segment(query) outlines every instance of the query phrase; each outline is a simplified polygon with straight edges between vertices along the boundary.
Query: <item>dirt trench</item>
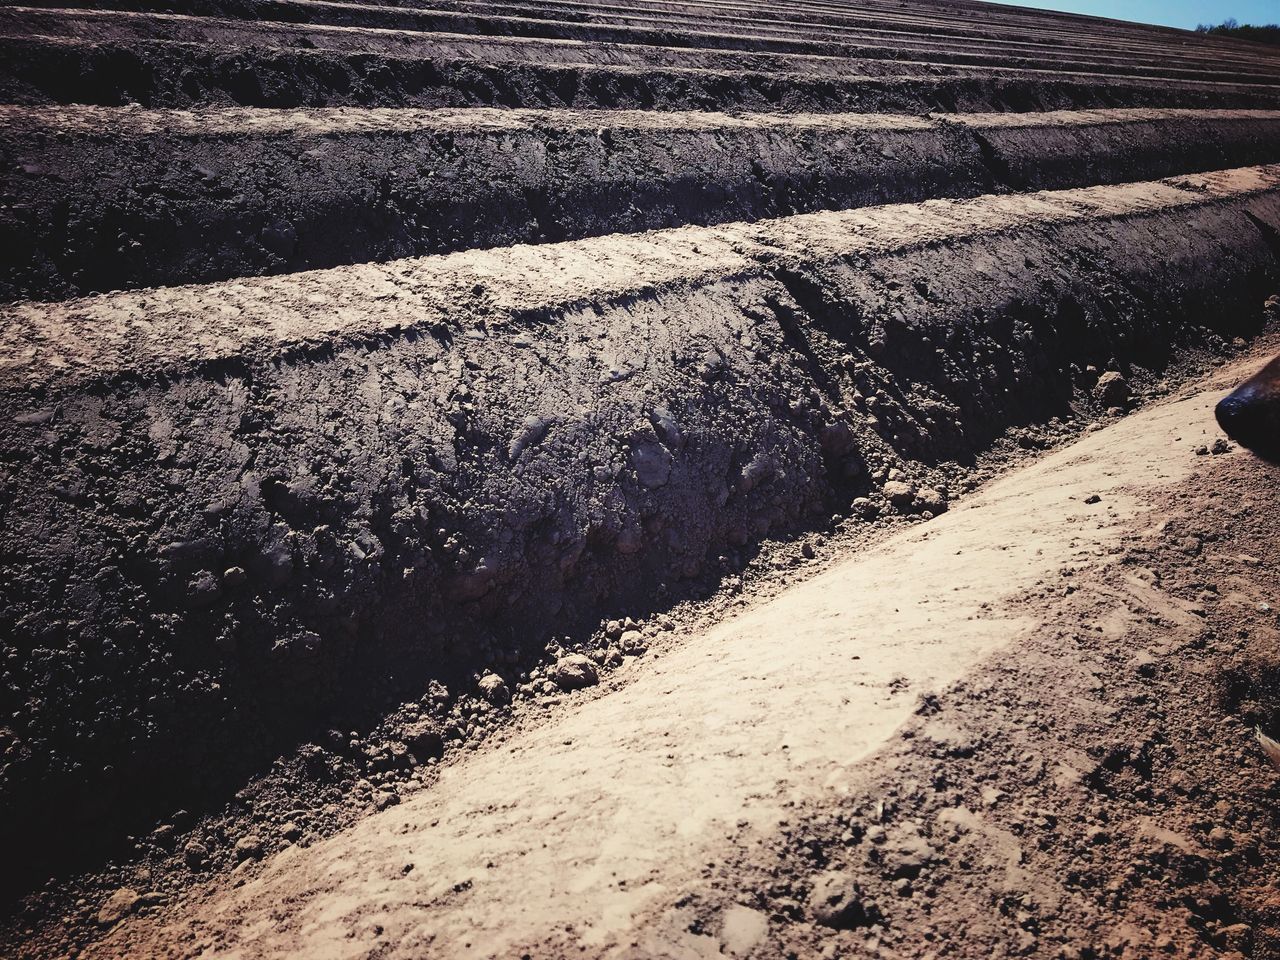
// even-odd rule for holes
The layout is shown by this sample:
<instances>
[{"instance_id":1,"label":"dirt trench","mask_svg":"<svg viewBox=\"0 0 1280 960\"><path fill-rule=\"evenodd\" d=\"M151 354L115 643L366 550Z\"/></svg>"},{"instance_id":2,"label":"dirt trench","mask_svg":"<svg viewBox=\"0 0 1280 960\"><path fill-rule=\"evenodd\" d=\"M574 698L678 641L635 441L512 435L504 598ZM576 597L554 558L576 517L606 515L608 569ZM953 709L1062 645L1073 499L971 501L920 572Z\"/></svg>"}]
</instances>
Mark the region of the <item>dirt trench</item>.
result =
<instances>
[{"instance_id":1,"label":"dirt trench","mask_svg":"<svg viewBox=\"0 0 1280 960\"><path fill-rule=\"evenodd\" d=\"M0 8L0 629L0 838L16 864L3 874L6 940L83 948L99 884L154 862L166 896L241 857L229 832L261 794L326 799L296 838L310 843L358 819L356 795L385 806L502 730L511 706L561 697L555 660L581 654L599 678L634 662L667 612L731 583L764 545L844 524L870 531L940 515L973 486L994 446L1039 447L1152 401L1198 359L1237 352L1264 327L1263 301L1280 287L1279 63L1266 49L1158 29L962 4L761 6L756 34L741 3L446 5L226 1L165 12L143 2ZM76 917L76 935L35 934L57 916Z\"/></svg>"},{"instance_id":2,"label":"dirt trench","mask_svg":"<svg viewBox=\"0 0 1280 960\"><path fill-rule=\"evenodd\" d=\"M1256 222L1280 222L1274 170L1259 168L1151 184L820 214L769 222L529 247L83 300L2 308L6 484L3 633L25 639L9 659L9 760L2 780L10 837L38 863L56 861L64 841L118 836L241 777L351 704L385 704L482 662L519 664L559 633L588 629L611 611L652 609L726 550L811 524L862 497L865 511L944 509L953 462L971 459L1006 427L1066 415L1089 366L1163 367L1174 344L1255 333L1262 316L1246 309L1280 283L1276 260ZM333 324L319 336L308 314L321 303ZM72 833L32 831L39 822L80 825ZM493 285L494 276L523 276L521 291Z\"/></svg>"},{"instance_id":3,"label":"dirt trench","mask_svg":"<svg viewBox=\"0 0 1280 960\"><path fill-rule=\"evenodd\" d=\"M910 528L704 630L687 631L654 662L547 716L535 710L509 738L447 769L437 783L329 841L285 851L202 888L168 910L120 926L88 956L548 956L831 956L877 948L967 956L1055 955L1055 948L1121 955L1211 956L1246 942L1275 945L1274 888L1264 897L1280 779L1248 732L1252 718L1274 723L1280 704L1274 685L1257 687L1244 717L1224 715L1182 685L1225 679L1238 638L1215 634L1215 623L1248 623L1253 645L1275 663L1274 582L1252 572L1273 557L1273 469L1239 452L1224 459L1196 453L1219 436L1210 411L1222 391L1198 389L1100 430L1000 479L941 518ZM1111 903L1094 888L1114 879L1099 858L1112 854L1152 866L1106 888L1124 895ZM1212 554L1216 580L1190 558L1189 541ZM822 912L825 888L838 888L844 915ZM1204 519L1205 509L1241 525L1230 533Z\"/></svg>"},{"instance_id":4,"label":"dirt trench","mask_svg":"<svg viewBox=\"0 0 1280 960\"><path fill-rule=\"evenodd\" d=\"M0 147L0 188L25 199L0 220L0 298L60 299L104 290L208 281L525 243L549 242L694 224L712 224L935 198L1113 183L1259 163L1280 156L1280 111L1116 110L1038 113L1015 119L992 114L896 115L731 115L701 112L654 116L643 111L407 110L305 110L131 111L115 123L111 138L97 133L114 114L107 108L9 108Z\"/></svg>"}]
</instances>

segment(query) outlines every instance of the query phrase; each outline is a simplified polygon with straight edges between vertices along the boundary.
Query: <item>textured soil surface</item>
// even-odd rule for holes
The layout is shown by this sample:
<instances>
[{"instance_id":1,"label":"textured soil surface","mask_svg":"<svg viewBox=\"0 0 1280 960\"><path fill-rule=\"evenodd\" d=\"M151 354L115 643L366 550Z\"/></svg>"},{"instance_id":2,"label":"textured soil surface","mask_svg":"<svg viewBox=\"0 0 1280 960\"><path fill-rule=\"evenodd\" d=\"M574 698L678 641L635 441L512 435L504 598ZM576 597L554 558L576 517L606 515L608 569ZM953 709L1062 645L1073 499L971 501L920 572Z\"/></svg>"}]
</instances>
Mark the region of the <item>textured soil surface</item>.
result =
<instances>
[{"instance_id":1,"label":"textured soil surface","mask_svg":"<svg viewBox=\"0 0 1280 960\"><path fill-rule=\"evenodd\" d=\"M708 625L678 614L645 656L599 689L541 709L517 710L514 726L387 810L317 844L292 845L259 865L257 854L163 908L133 880L143 915L118 925L88 956L733 956L1275 956L1280 939L1280 890L1273 884L1280 771L1269 764L1251 731L1280 721L1274 500L1276 470L1221 442L1210 413L1221 392L1196 387L1009 473L942 516L849 550L837 540L824 570L793 585L762 582L747 590L743 612L713 612Z\"/></svg>"},{"instance_id":2,"label":"textured soil surface","mask_svg":"<svg viewBox=\"0 0 1280 960\"><path fill-rule=\"evenodd\" d=\"M1244 892L1270 841L1201 837L1200 794L1177 793L1170 827L1200 859L1154 861L1136 847L1177 738L1225 715L1272 725L1266 659L1233 626L1182 644L1178 632L1237 609L1200 598L1204 613L1170 614L1187 597L1173 559L1211 563L1208 534L1148 535L1150 511L1193 514L1203 485L1248 491L1271 476L1213 442L1202 399L1159 405L1214 365L1272 348L1280 292L1280 58L1264 46L1171 30L956 0L776 3L579 0L183 0L0 3L0 850L0 954L491 955L894 952L1104 951L1104 926L1142 950L1267 952L1270 927ZM1045 741L1156 727L1133 756L1077 745L1031 772ZM1196 766L1183 772L1241 784L1221 830L1266 820L1240 768ZM1022 851L1006 903L986 860L945 846L962 833L975 848ZM1030 842L1024 804L1063 808L1048 848ZM1076 460L1061 452L973 497L992 475L1083 435ZM838 903L835 940L815 934L818 872ZM1166 578L1168 602L1126 591L1135 565ZM1131 670L1108 651L1164 650L1177 664ZM1026 863L1085 850L1053 883ZM1094 661L1116 698L1086 710ZM952 724L959 748L928 747L933 723ZM1260 539L1265 515L1221 529ZM1270 554L1254 544L1256 584L1268 583ZM1158 611L1131 623L1106 604Z\"/></svg>"}]
</instances>

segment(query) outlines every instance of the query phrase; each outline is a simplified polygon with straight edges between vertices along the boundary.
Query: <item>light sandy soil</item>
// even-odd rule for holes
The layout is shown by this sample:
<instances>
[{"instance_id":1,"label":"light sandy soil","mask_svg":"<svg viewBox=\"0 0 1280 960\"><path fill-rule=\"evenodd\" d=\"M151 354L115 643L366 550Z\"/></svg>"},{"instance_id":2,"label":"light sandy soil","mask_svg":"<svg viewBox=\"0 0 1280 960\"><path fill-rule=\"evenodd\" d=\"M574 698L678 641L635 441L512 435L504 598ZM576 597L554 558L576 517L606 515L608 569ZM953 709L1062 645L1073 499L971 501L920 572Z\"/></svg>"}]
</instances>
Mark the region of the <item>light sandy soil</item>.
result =
<instances>
[{"instance_id":1,"label":"light sandy soil","mask_svg":"<svg viewBox=\"0 0 1280 960\"><path fill-rule=\"evenodd\" d=\"M859 769L916 711L924 694L944 689L1035 631L1041 622L1013 600L1071 566L1080 577L1153 522L1150 511L1173 491L1193 489L1219 459L1194 454L1218 435L1210 412L1222 385L1257 365L1256 355L1184 396L1125 418L998 481L951 512L833 564L821 574L687 641L593 697L579 697L545 719L527 723L509 741L446 769L435 787L312 848L289 850L260 865L248 863L232 883L199 890L169 912L124 923L90 955L162 955L380 957L545 955L548 943L569 943L585 956L716 955L719 950L748 953L765 939L762 913L728 917L719 937L690 937L661 916L725 853L730 835L741 845L776 834L795 805L842 796ZM1164 613L1187 620L1192 615L1174 600Z\"/></svg>"}]
</instances>

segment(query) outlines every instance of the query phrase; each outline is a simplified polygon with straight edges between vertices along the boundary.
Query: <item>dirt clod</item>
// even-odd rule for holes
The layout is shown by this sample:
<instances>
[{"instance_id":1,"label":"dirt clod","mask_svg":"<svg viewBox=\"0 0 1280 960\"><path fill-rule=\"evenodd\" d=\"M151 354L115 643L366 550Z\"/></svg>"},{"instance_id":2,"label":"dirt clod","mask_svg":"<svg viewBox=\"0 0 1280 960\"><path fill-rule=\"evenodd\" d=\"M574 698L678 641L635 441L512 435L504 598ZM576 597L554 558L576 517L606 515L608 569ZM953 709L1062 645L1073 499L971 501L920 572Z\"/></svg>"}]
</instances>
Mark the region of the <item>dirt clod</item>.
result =
<instances>
[{"instance_id":1,"label":"dirt clod","mask_svg":"<svg viewBox=\"0 0 1280 960\"><path fill-rule=\"evenodd\" d=\"M258 859L263 855L263 840L256 835L248 835L236 841L234 848L234 853L237 860Z\"/></svg>"},{"instance_id":2,"label":"dirt clod","mask_svg":"<svg viewBox=\"0 0 1280 960\"><path fill-rule=\"evenodd\" d=\"M127 888L120 888L113 892L97 913L96 920L99 925L105 927L113 926L135 909L143 898L137 891Z\"/></svg>"},{"instance_id":3,"label":"dirt clod","mask_svg":"<svg viewBox=\"0 0 1280 960\"><path fill-rule=\"evenodd\" d=\"M1123 408L1128 404L1131 394L1131 389L1128 380L1121 374L1115 371L1107 371L1101 375L1093 389L1093 397L1105 408Z\"/></svg>"},{"instance_id":4,"label":"dirt clod","mask_svg":"<svg viewBox=\"0 0 1280 960\"><path fill-rule=\"evenodd\" d=\"M403 742L415 758L422 762L432 759L439 759L444 754L444 738L439 726L435 721L427 719L417 721L406 726L401 733Z\"/></svg>"},{"instance_id":5,"label":"dirt clod","mask_svg":"<svg viewBox=\"0 0 1280 960\"><path fill-rule=\"evenodd\" d=\"M874 910L864 899L863 891L852 875L841 871L828 871L818 876L814 881L812 890L808 900L809 913L818 924L838 929L851 929L873 922Z\"/></svg>"},{"instance_id":6,"label":"dirt clod","mask_svg":"<svg viewBox=\"0 0 1280 960\"><path fill-rule=\"evenodd\" d=\"M884 484L882 491L886 499L894 506L900 509L907 509L913 505L916 495L916 489L911 483L900 480L889 480Z\"/></svg>"},{"instance_id":7,"label":"dirt clod","mask_svg":"<svg viewBox=\"0 0 1280 960\"><path fill-rule=\"evenodd\" d=\"M507 704L511 698L510 690L501 676L491 673L483 676L478 683L479 690L488 702L497 705Z\"/></svg>"},{"instance_id":8,"label":"dirt clod","mask_svg":"<svg viewBox=\"0 0 1280 960\"><path fill-rule=\"evenodd\" d=\"M187 842L183 849L183 855L187 865L194 869L199 869L205 866L209 856L209 850L204 844L195 840Z\"/></svg>"},{"instance_id":9,"label":"dirt clod","mask_svg":"<svg viewBox=\"0 0 1280 960\"><path fill-rule=\"evenodd\" d=\"M551 669L551 679L558 688L565 691L571 691L593 686L598 682L599 676L595 664L586 656L579 654L569 654L558 659Z\"/></svg>"}]
</instances>

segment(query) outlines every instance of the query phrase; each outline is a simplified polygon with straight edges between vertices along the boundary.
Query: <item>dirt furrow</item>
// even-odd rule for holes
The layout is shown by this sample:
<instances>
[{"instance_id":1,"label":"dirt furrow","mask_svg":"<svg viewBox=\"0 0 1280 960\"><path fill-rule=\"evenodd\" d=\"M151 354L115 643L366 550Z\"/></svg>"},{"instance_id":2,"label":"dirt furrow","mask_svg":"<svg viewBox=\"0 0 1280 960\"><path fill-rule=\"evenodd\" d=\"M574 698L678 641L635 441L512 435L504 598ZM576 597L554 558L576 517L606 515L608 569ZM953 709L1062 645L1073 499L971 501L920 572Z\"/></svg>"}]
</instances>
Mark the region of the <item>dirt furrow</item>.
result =
<instances>
[{"instance_id":1,"label":"dirt furrow","mask_svg":"<svg viewBox=\"0 0 1280 960\"><path fill-rule=\"evenodd\" d=\"M110 42L0 37L0 52L9 68L0 78L0 98L9 103L137 104L157 108L214 104L269 107L326 106L411 106L425 108L472 106L610 108L668 110L741 109L757 111L840 112L1017 111L1119 107L1191 107L1274 108L1280 99L1274 87L1116 78L1075 78L1058 74L933 77L832 78L753 72L552 65L517 62L490 63L467 59L400 57L318 50L238 49L159 41Z\"/></svg>"},{"instance_id":2,"label":"dirt furrow","mask_svg":"<svg viewBox=\"0 0 1280 960\"><path fill-rule=\"evenodd\" d=\"M1251 333L1258 304L1280 279L1267 231L1280 222L1280 171L1257 167L1142 184L809 214L779 220L494 250L0 310L1 635L12 638L5 666L6 766L0 770L0 826L17 864L5 877L14 886L60 864L90 860L161 811L217 799L249 772L344 711L376 710L437 680L461 684L481 662L517 665L541 654L548 639L593 630L601 615L645 610L717 569L717 556L843 511L942 511L958 467L1008 425L1068 415L1098 369L1112 363L1135 377L1165 364L1175 346Z\"/></svg>"},{"instance_id":3,"label":"dirt furrow","mask_svg":"<svg viewBox=\"0 0 1280 960\"><path fill-rule=\"evenodd\" d=\"M1139 179L1280 160L1280 111L1123 110L1005 115L807 115L499 110L118 111L107 108L0 108L0 188L11 200L0 221L0 299L60 298L109 289L200 282L521 243L552 242L617 232L761 219L808 211L978 195L996 189L1050 189Z\"/></svg>"},{"instance_id":4,"label":"dirt furrow","mask_svg":"<svg viewBox=\"0 0 1280 960\"><path fill-rule=\"evenodd\" d=\"M1228 70L1209 66L1180 67L1164 56L1147 63L1135 57L1109 62L1104 58L1064 56L1056 51L1034 57L975 52L969 44L948 44L944 41L902 41L895 44L848 43L780 38L769 42L742 34L700 32L682 33L668 29L583 24L504 18L485 19L458 14L311 0L244 0L245 8L223 9L231 0L223 0L209 11L236 15L238 19L129 11L0 7L0 28L10 35L99 36L105 39L161 39L190 42L207 41L206 30L224 36L234 33L237 19L269 32L275 24L289 22L318 26L407 30L427 34L497 36L686 49L754 52L895 61L919 61L949 65L985 66L994 69L1052 69L1066 72L1127 77L1164 77L1178 80L1273 85L1280 81L1275 70L1253 70L1237 65Z\"/></svg>"},{"instance_id":5,"label":"dirt furrow","mask_svg":"<svg viewBox=\"0 0 1280 960\"><path fill-rule=\"evenodd\" d=\"M704 892L733 835L743 847L793 836L796 808L842 804L872 755L906 722L942 749L964 750L954 708L932 723L914 719L981 664L1019 656L1041 620L1017 600L1069 569L1081 585L1136 533L1167 494L1209 474L1209 460L1192 452L1212 426L1213 392L1146 410L1001 480L948 515L832 566L821 575L707 631L694 634L635 678L597 698L573 703L557 715L447 769L431 788L313 848L290 848L262 866L241 871L236 886L217 880L156 920L127 922L88 956L201 954L222 957L566 956L579 949L598 957L744 955L791 926L734 903L757 903L761 888L731 889L727 908L709 918L689 891ZM889 871L908 861L923 829L942 847L945 821L906 824L882 798L880 836L846 834L843 843L879 851ZM1185 603L1133 579L1122 584L1165 617L1167 635L1189 644L1203 626ZM1053 872L1020 883L1038 892L1028 909L1051 909L1048 894L1066 880ZM813 955L833 941L853 951L862 938L808 926ZM1074 600L1059 599L1040 617L1076 628ZM1091 769L1078 742L1041 761ZM1050 917L1033 929L1051 942L1071 939L1065 924ZM963 768L933 766L934 785L968 784ZM976 933L1003 922L983 916L981 920L936 919ZM886 777L864 788L892 798L911 793ZM902 870L924 887L940 850L918 869ZM1019 840L1005 833L989 840L1002 859ZM889 917L904 909L882 895L875 903ZM969 827L981 835L983 816L967 810ZM1027 655L1024 670L1043 668L1043 659ZM1004 930L1000 942L1035 942ZM1000 758L1032 767L1036 756ZM860 925L890 924L879 912ZM911 927L893 934L919 943Z\"/></svg>"},{"instance_id":6,"label":"dirt furrow","mask_svg":"<svg viewBox=\"0 0 1280 960\"><path fill-rule=\"evenodd\" d=\"M947 76L995 75L1012 78L1088 78L1134 80L1179 76L1191 84L1221 83L1275 86L1275 76L1248 72L1214 63L1215 70L1171 70L1172 64L1154 68L1124 64L1094 71L1079 64L1044 62L1026 58L1012 63L993 56L979 63L949 62L929 58L929 50L913 50L897 56L855 57L681 47L614 42L600 43L532 37L493 37L347 25L274 23L261 21L167 16L72 19L19 13L0 20L0 33L105 42L182 42L240 49L268 45L280 49L301 48L336 52L475 60L487 63L506 61L535 64L646 67L657 69L784 72L831 78L928 75Z\"/></svg>"},{"instance_id":7,"label":"dirt furrow","mask_svg":"<svg viewBox=\"0 0 1280 960\"><path fill-rule=\"evenodd\" d=\"M1031 58L1055 63L1071 57L1083 63L1129 64L1146 61L1168 66L1200 68L1233 65L1237 70L1274 72L1274 64L1262 51L1250 56L1246 48L1235 47L1217 51L1216 59L1205 45L1191 45L1147 31L1152 43L1131 43L1112 51L1093 34L1062 35L1053 42L1019 40L996 37L975 38L969 34L930 33L919 20L903 24L916 29L888 30L868 24L852 28L772 25L761 17L712 19L663 13L655 16L574 14L561 16L539 10L469 4L432 4L428 9L410 5L324 4L316 6L275 8L263 5L261 0L205 0L183 10L203 16L242 18L252 21L289 21L321 24L336 16L341 23L352 24L362 11L381 11L364 15L396 19L395 10L404 8L421 13L460 17L455 22L477 28L463 32L491 34L501 32L481 26L497 15L497 22L515 21L556 25L564 29L591 24L621 28L630 25L666 31L681 23L704 32L776 36L782 39L801 40L819 38L824 42L844 41L856 44L888 44L901 55L915 50L917 59L926 59L929 50L991 53L1006 60ZM163 14L168 8L154 0L93 0L77 6L82 9L144 11ZM458 33L446 21L432 25L432 32ZM19 6L56 7L62 4L57 0ZM399 21L398 25L419 28L420 21ZM339 8L352 7L348 16Z\"/></svg>"},{"instance_id":8,"label":"dirt furrow","mask_svg":"<svg viewBox=\"0 0 1280 960\"><path fill-rule=\"evenodd\" d=\"M981 49L1010 48L1021 51L1050 48L1141 54L1159 50L1198 60L1219 52L1228 62L1254 62L1267 59L1266 49L1209 36L1189 38L1185 33L1151 25L1110 20L1104 34L1092 28L1096 21L1074 22L1069 18L1056 19L1050 11L1038 10L1030 20L1013 20L988 6L947 16L936 3L903 13L907 5L898 3L890 6L860 5L857 10L810 4L762 5L706 2L694 5L674 3L593 4L525 2L513 7L469 0L446 0L431 7L548 18L578 19L585 16L642 11L664 17L741 21L766 24L838 27L866 36L919 38L924 37L961 38ZM395 0L386 5L416 7L418 0ZM60 5L63 0L47 0L47 5ZM103 6L111 6L115 0L101 0ZM714 16L715 10L726 11L722 17Z\"/></svg>"},{"instance_id":9,"label":"dirt furrow","mask_svg":"<svg viewBox=\"0 0 1280 960\"><path fill-rule=\"evenodd\" d=\"M928 73L959 75L983 71L1013 76L1042 74L1054 71L997 65L938 64L924 59L845 57L747 51L727 51L619 43L586 43L582 41L523 37L486 37L385 28L323 24L294 24L214 18L124 19L77 21L63 18L22 16L0 21L0 30L12 36L33 35L117 42L147 40L201 43L233 48L259 46L268 38L272 47L404 56L413 54L442 58L467 58L482 62L510 61L561 65L580 65L800 73L831 77L898 76Z\"/></svg>"}]
</instances>

